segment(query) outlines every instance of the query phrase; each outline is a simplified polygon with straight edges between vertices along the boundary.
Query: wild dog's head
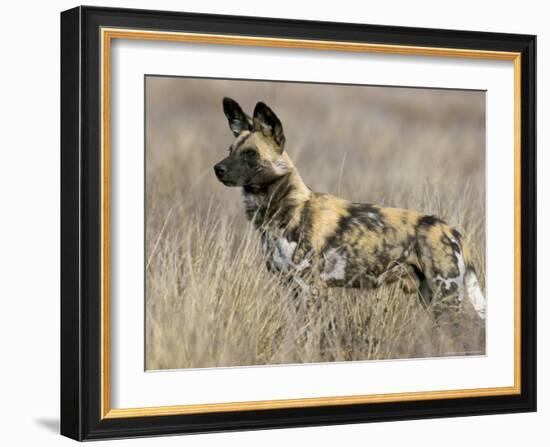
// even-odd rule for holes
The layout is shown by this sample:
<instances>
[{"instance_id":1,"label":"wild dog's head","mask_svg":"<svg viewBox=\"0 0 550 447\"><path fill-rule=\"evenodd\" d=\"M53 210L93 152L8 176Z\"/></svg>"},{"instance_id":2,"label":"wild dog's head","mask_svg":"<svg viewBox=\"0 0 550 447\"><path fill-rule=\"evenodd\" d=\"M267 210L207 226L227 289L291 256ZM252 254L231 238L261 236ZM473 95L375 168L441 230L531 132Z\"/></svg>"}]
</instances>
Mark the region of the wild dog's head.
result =
<instances>
[{"instance_id":1,"label":"wild dog's head","mask_svg":"<svg viewBox=\"0 0 550 447\"><path fill-rule=\"evenodd\" d=\"M242 186L254 189L261 189L289 172L289 167L283 155L285 139L281 122L272 110L263 102L257 102L252 118L245 114L237 102L230 98L224 97L223 102L223 109L229 123L230 128L236 138L229 148L229 155L214 166L215 173L219 180L227 186Z\"/></svg>"}]
</instances>

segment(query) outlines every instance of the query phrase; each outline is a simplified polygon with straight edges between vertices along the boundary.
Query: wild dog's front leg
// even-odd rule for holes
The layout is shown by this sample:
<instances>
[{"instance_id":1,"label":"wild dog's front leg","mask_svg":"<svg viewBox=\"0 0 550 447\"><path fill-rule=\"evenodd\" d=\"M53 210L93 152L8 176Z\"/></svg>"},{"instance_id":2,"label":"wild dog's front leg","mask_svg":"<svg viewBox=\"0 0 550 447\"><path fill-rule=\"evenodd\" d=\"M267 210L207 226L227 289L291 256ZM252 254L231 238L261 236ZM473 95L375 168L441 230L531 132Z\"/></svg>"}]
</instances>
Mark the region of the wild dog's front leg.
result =
<instances>
[{"instance_id":1,"label":"wild dog's front leg","mask_svg":"<svg viewBox=\"0 0 550 447\"><path fill-rule=\"evenodd\" d=\"M313 256L313 250L307 250L294 241L291 241L282 236L276 238L266 234L262 236L263 251L268 256L267 265L269 271L284 273L286 281L293 291L296 298L305 294L316 294L310 280L312 272L312 267L314 263Z\"/></svg>"},{"instance_id":2,"label":"wild dog's front leg","mask_svg":"<svg viewBox=\"0 0 550 447\"><path fill-rule=\"evenodd\" d=\"M313 250L308 248L306 244L299 244L283 237L272 240L272 247L269 254L268 263L270 269L283 273L284 282L291 291L292 299L292 314L296 327L296 342L298 346L303 347L304 356L321 348L321 334L318 329L320 312L323 298L326 294L326 283L320 279L319 264Z\"/></svg>"}]
</instances>

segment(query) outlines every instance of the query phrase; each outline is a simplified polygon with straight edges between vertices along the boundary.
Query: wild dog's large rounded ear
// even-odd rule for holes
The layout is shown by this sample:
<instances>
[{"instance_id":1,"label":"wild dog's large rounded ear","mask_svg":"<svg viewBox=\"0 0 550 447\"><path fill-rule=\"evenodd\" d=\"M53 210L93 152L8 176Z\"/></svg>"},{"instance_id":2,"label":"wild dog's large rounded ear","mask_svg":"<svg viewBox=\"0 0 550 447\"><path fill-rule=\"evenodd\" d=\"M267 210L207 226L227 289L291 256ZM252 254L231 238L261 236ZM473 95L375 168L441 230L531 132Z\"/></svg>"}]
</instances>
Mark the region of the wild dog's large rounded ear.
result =
<instances>
[{"instance_id":1,"label":"wild dog's large rounded ear","mask_svg":"<svg viewBox=\"0 0 550 447\"><path fill-rule=\"evenodd\" d=\"M280 154L284 151L285 138L281 122L274 112L263 102L258 102L255 107L253 116L254 120L254 129L262 132L266 136L272 138L277 145Z\"/></svg>"},{"instance_id":2,"label":"wild dog's large rounded ear","mask_svg":"<svg viewBox=\"0 0 550 447\"><path fill-rule=\"evenodd\" d=\"M235 136L237 136L242 132L246 130L252 130L252 119L247 115L243 111L238 103L232 99L224 96L223 101L223 109L229 123L229 126Z\"/></svg>"}]
</instances>

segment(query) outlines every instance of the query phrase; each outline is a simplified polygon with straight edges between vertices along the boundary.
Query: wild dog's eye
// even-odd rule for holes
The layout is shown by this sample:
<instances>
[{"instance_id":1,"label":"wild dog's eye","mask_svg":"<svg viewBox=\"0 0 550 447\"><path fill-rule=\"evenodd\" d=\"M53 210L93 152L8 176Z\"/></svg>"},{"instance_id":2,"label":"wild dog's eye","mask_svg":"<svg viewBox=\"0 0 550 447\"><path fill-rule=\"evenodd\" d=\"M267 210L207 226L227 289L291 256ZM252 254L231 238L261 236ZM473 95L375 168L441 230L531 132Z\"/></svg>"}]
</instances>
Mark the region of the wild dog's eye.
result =
<instances>
[{"instance_id":1,"label":"wild dog's eye","mask_svg":"<svg viewBox=\"0 0 550 447\"><path fill-rule=\"evenodd\" d=\"M251 149L247 149L242 152L242 156L248 161L252 161L256 159L257 155L257 153L255 150Z\"/></svg>"}]
</instances>

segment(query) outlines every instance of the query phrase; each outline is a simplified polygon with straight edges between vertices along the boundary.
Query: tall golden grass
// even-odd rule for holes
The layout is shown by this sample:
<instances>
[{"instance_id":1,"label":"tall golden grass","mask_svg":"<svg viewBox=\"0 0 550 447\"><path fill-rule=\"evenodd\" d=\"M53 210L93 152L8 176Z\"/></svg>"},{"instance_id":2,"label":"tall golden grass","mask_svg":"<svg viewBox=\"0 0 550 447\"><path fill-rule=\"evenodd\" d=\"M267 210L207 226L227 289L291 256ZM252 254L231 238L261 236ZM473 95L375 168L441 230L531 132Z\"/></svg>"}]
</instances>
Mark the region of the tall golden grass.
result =
<instances>
[{"instance_id":1,"label":"tall golden grass","mask_svg":"<svg viewBox=\"0 0 550 447\"><path fill-rule=\"evenodd\" d=\"M373 291L334 289L322 294L313 302L294 298L281 277L267 273L258 236L244 216L240 189L224 187L214 176L212 166L223 158L233 138L221 108L222 96L234 97L249 114L258 100L268 103L281 118L287 139L286 149L308 185L315 191L330 192L351 200L412 209L439 216L465 233L483 290L485 279L485 93L481 92L402 88L146 77L146 369L186 368L429 357L481 353L485 350L484 327L464 321L459 340L437 325L415 295L405 295L397 285Z\"/></svg>"}]
</instances>

